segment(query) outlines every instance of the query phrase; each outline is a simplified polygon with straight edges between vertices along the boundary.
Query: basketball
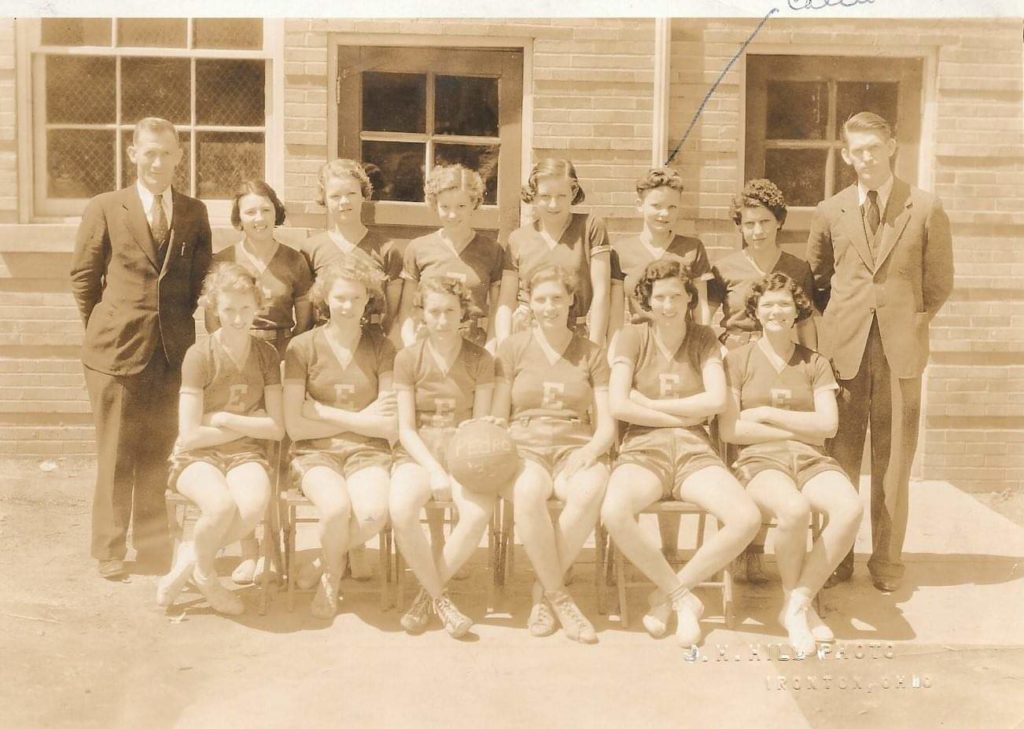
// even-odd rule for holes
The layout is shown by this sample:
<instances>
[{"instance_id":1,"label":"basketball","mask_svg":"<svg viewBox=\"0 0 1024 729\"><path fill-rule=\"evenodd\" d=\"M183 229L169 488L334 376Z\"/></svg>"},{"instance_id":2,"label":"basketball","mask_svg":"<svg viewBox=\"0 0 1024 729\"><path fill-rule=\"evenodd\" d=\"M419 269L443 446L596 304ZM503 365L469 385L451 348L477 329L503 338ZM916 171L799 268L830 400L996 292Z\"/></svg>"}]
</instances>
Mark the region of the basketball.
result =
<instances>
[{"instance_id":1,"label":"basketball","mask_svg":"<svg viewBox=\"0 0 1024 729\"><path fill-rule=\"evenodd\" d=\"M512 480L519 468L520 459L514 442L506 429L485 420L472 420L462 425L450 439L447 450L447 465L452 476L467 489L482 494L496 494Z\"/></svg>"}]
</instances>

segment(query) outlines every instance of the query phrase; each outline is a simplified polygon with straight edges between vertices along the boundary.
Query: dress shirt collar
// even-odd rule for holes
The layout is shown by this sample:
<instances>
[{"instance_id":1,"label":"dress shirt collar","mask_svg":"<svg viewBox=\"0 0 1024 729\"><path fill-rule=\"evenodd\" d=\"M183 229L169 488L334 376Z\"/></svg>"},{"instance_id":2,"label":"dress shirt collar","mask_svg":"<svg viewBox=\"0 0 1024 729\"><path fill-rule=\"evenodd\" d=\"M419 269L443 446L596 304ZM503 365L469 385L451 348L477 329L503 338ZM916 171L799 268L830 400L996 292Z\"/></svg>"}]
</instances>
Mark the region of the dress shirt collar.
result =
<instances>
[{"instance_id":1,"label":"dress shirt collar","mask_svg":"<svg viewBox=\"0 0 1024 729\"><path fill-rule=\"evenodd\" d=\"M136 185L143 209L147 218L152 225L152 221L151 217L153 201L155 196L140 181L136 181ZM172 220L172 211L173 211L171 187L169 185L160 195L161 200L168 223Z\"/></svg>"},{"instance_id":2,"label":"dress shirt collar","mask_svg":"<svg viewBox=\"0 0 1024 729\"><path fill-rule=\"evenodd\" d=\"M878 188L878 204L880 213L884 213L894 185L894 175L890 174L888 180ZM859 205L863 207L867 199L868 188L859 181L857 184Z\"/></svg>"}]
</instances>

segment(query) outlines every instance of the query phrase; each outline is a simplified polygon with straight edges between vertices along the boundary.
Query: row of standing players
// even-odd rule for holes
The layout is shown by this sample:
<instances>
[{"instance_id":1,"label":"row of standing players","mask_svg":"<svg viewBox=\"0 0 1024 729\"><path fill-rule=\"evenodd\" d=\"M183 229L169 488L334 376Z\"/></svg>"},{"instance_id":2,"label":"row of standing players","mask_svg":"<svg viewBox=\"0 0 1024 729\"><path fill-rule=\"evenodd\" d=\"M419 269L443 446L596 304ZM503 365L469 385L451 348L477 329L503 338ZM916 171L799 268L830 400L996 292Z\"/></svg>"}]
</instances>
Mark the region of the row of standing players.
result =
<instances>
[{"instance_id":1,"label":"row of standing players","mask_svg":"<svg viewBox=\"0 0 1024 729\"><path fill-rule=\"evenodd\" d=\"M275 241L273 229L284 221L284 209L271 187L255 180L241 185L231 217L245 238L217 255L202 298L212 336L191 348L183 361L179 436L172 459L171 484L201 507L193 541L181 545L170 572L159 582L158 601L167 606L190 577L217 611L237 615L243 603L219 583L212 566L217 550L251 533L270 496L270 468L258 439L292 438L290 466L296 483L318 509L321 553L318 590L310 609L319 618L333 617L348 553L379 532L390 515L399 547L423 587L401 622L410 631L425 629L432 608L452 635L464 635L472 622L454 606L444 587L470 556L491 517L495 499L463 488L445 470L443 445L460 422L484 416L508 425L525 464L505 495L514 505L518 532L537 575L528 627L536 636L562 629L572 639L593 643L597 636L565 588L564 577L600 517L625 556L656 584L643 625L655 636L666 633L674 617L678 640L686 646L699 642L702 604L690 590L745 550L765 517L777 520L776 552L785 598L780 620L795 648L809 653L832 633L813 611L813 597L852 545L862 511L854 487L822 447L837 427L836 381L829 363L816 352L808 263L781 251L775 239L787 213L780 189L767 180L752 180L735 200L730 214L743 235L743 248L712 267L700 240L675 234L681 207L682 180L670 169L653 169L636 185L643 232L610 245L601 219L570 210L585 197L571 162L550 158L535 165L522 196L534 207L534 220L511 234L505 249L472 229L471 216L484 192L479 174L459 166L434 168L426 183L426 199L443 223L438 231L410 242L402 256L390 240L361 222L361 206L372 190L358 163L336 159L320 171L321 201L329 212L328 230L307 240L301 253ZM641 529L636 514L666 497L694 502L721 519L722 526L677 573ZM419 525L419 511L430 498L454 498L461 518L442 549L433 553ZM713 449L704 424L716 415L724 440L743 446L733 466L745 489ZM827 514L827 527L808 553L805 532L810 508ZM717 307L723 308L721 339L703 324ZM566 503L554 524L545 506L552 494ZM406 345L397 355L386 331ZM612 355L602 346L608 332Z\"/></svg>"}]
</instances>

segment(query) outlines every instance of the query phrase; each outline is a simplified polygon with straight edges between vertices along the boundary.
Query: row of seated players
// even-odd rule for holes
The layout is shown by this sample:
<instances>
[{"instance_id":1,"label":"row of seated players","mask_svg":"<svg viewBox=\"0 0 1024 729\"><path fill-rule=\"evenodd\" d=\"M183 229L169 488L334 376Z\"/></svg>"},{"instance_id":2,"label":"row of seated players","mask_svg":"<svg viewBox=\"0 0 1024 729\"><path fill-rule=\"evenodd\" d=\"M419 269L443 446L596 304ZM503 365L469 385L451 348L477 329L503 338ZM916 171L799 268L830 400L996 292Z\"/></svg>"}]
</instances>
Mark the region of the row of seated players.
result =
<instances>
[{"instance_id":1,"label":"row of seated players","mask_svg":"<svg viewBox=\"0 0 1024 729\"><path fill-rule=\"evenodd\" d=\"M533 635L547 635L561 627L568 638L592 644L597 634L566 589L564 576L601 518L619 550L655 584L643 622L650 634L663 636L675 620L677 640L686 647L700 642L702 604L691 590L736 557L754 538L764 518L777 520L776 553L785 597L779 619L795 649L808 654L833 635L813 610L812 599L853 543L862 512L856 491L822 445L837 429L836 382L828 361L796 342L795 329L812 311L802 288L784 273L773 273L755 284L744 306L764 335L725 354L710 329L693 321L701 301L688 266L673 257L645 265L632 290L643 319L619 331L610 355L573 326L579 279L560 265L536 268L525 282L527 315L492 355L463 335L473 324L475 305L469 286L451 276L423 277L414 295L422 326L414 342L397 353L374 316L384 301L384 276L360 256L344 255L319 274L310 294L325 323L292 339L285 352L283 382L276 349L249 333L263 294L252 274L238 264L219 264L208 276L202 301L221 326L189 351L183 364L179 437L172 459L171 485L200 507L193 540L181 544L170 572L159 581L158 603L169 606L190 577L216 611L236 615L245 609L239 597L222 586L213 568L216 551L248 534L265 511L272 483L263 441L291 438L290 476L318 511L322 570L310 612L322 620L334 617L348 553L381 530L390 516L399 548L423 587L401 622L410 633L424 629L434 611L452 636L463 636L473 624L453 603L445 587L479 543L499 495L514 503L517 531L536 574L528 626ZM451 479L444 461L446 443L461 422L482 417L507 426L523 460L515 478L497 494ZM677 573L640 527L637 514L661 498L692 501L719 519L722 525ZM432 498L455 500L460 520L442 549L435 556L419 524L420 510ZM704 424L717 415L723 439L740 447L731 471L712 446ZM808 552L806 530L810 509L826 514L826 527ZM566 504L553 524L546 505L553 495Z\"/></svg>"}]
</instances>

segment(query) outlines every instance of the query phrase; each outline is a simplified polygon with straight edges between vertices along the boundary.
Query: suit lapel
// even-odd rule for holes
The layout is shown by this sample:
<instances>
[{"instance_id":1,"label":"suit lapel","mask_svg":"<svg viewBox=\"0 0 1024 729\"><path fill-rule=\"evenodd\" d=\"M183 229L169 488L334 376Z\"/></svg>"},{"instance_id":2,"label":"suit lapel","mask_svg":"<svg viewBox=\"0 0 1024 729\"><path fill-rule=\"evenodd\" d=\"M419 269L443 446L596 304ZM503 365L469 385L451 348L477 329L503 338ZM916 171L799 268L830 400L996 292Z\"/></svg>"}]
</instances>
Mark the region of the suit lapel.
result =
<instances>
[{"instance_id":1,"label":"suit lapel","mask_svg":"<svg viewBox=\"0 0 1024 729\"><path fill-rule=\"evenodd\" d=\"M854 184L839 193L842 215L841 220L847 234L850 238L854 247L868 268L874 270L875 264L870 245L867 239L860 207L858 196L857 186Z\"/></svg>"},{"instance_id":2,"label":"suit lapel","mask_svg":"<svg viewBox=\"0 0 1024 729\"><path fill-rule=\"evenodd\" d=\"M884 262L896 245L909 220L911 204L909 185L901 180L895 179L890 198L886 207L880 244L876 267L881 267Z\"/></svg>"},{"instance_id":3,"label":"suit lapel","mask_svg":"<svg viewBox=\"0 0 1024 729\"><path fill-rule=\"evenodd\" d=\"M165 258L161 263L162 267L160 274L161 279L166 274L171 260L175 253L176 240L180 240L185 231L187 199L172 188L172 214L168 236L168 244Z\"/></svg>"},{"instance_id":4,"label":"suit lapel","mask_svg":"<svg viewBox=\"0 0 1024 729\"><path fill-rule=\"evenodd\" d=\"M141 200L134 186L125 189L125 194L123 202L128 227L135 241L155 269L159 270L162 263L157 260L157 251L150 229L148 220L142 206Z\"/></svg>"}]
</instances>

